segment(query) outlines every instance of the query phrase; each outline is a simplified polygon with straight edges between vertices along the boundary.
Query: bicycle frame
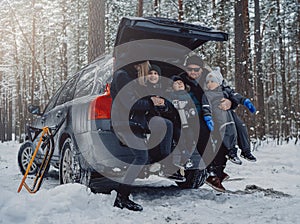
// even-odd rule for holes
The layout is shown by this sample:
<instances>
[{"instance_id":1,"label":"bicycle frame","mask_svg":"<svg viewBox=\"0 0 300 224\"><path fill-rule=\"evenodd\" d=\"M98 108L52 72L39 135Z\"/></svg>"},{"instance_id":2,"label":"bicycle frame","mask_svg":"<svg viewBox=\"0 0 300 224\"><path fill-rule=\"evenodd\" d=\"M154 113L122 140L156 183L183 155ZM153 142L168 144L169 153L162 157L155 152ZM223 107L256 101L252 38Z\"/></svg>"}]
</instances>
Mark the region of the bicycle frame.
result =
<instances>
[{"instance_id":1,"label":"bicycle frame","mask_svg":"<svg viewBox=\"0 0 300 224\"><path fill-rule=\"evenodd\" d=\"M36 193L39 189L41 185L44 175L48 168L50 164L50 161L54 151L54 142L52 133L50 128L46 126L42 128L42 133L34 152L28 166L24 175L21 182L17 192L19 193L24 185L25 189L26 188L29 193ZM44 158L39 168L37 173L32 187L29 187L27 183L25 181L27 177L34 160L36 156L38 151L41 147L42 150L46 150Z\"/></svg>"}]
</instances>

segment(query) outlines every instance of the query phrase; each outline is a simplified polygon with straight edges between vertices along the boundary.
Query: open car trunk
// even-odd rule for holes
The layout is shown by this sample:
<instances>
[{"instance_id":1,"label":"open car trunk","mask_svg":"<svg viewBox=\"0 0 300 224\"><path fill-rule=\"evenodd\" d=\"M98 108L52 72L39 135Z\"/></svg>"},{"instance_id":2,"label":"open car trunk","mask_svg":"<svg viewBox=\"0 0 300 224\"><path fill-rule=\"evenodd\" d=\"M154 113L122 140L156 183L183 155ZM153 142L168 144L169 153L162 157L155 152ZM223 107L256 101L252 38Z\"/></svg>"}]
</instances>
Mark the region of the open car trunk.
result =
<instances>
[{"instance_id":1,"label":"open car trunk","mask_svg":"<svg viewBox=\"0 0 300 224\"><path fill-rule=\"evenodd\" d=\"M176 66L182 67L186 55L208 41L226 41L228 38L228 34L209 28L198 25L180 22L171 19L159 18L124 17L121 21L118 29L113 56L116 58L116 70L126 65L139 61L150 60L170 63Z\"/></svg>"},{"instance_id":2,"label":"open car trunk","mask_svg":"<svg viewBox=\"0 0 300 224\"><path fill-rule=\"evenodd\" d=\"M198 25L191 24L187 23L179 22L170 19L149 17L150 18L138 18L140 17L132 18L124 17L121 21L119 27L115 43L115 47L117 46L131 41L145 39L157 39L175 42L188 48L191 50L193 50L208 41L226 41L228 38L228 34L209 28Z\"/></svg>"}]
</instances>

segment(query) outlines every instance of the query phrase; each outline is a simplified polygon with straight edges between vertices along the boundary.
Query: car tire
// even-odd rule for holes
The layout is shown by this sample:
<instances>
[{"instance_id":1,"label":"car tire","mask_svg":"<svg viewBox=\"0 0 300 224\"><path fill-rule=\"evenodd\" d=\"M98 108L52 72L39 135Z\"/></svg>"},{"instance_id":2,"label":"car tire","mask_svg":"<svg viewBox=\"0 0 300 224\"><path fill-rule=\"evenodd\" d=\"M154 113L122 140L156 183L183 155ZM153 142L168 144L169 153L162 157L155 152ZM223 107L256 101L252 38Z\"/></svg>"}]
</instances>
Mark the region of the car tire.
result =
<instances>
[{"instance_id":1,"label":"car tire","mask_svg":"<svg viewBox=\"0 0 300 224\"><path fill-rule=\"evenodd\" d=\"M20 171L22 174L23 175L25 174L28 166L32 157L34 150L35 150L32 142L26 142L21 145L19 150L18 153L18 163ZM31 175L35 175L37 172L40 165L41 164L37 164L34 160L28 174Z\"/></svg>"},{"instance_id":2,"label":"car tire","mask_svg":"<svg viewBox=\"0 0 300 224\"><path fill-rule=\"evenodd\" d=\"M71 138L66 138L63 144L63 146L61 152L59 170L59 178L60 184L75 183L80 183L88 186L90 181L90 177L91 175L89 171L87 171L83 170L80 161L78 154L76 153L77 151Z\"/></svg>"},{"instance_id":3,"label":"car tire","mask_svg":"<svg viewBox=\"0 0 300 224\"><path fill-rule=\"evenodd\" d=\"M180 188L185 189L197 189L203 185L204 184L207 177L207 173L206 169L202 170L201 170L195 169L197 170L187 170L185 171L185 175L186 181L184 182L176 182L176 183Z\"/></svg>"}]
</instances>

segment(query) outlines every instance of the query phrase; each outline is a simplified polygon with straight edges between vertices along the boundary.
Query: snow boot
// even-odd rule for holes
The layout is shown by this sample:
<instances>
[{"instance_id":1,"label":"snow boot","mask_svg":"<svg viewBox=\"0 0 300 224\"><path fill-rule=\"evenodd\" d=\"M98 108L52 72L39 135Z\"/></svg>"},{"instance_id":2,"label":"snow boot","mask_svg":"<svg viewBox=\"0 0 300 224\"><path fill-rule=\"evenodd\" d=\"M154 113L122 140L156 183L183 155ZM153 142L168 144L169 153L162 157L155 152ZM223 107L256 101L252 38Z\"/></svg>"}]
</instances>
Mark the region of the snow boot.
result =
<instances>
[{"instance_id":1,"label":"snow boot","mask_svg":"<svg viewBox=\"0 0 300 224\"><path fill-rule=\"evenodd\" d=\"M163 165L162 168L161 173L160 171L159 176L169 178L167 179L173 180L177 182L185 182L186 180L186 178L184 176L184 167L173 165L175 164L171 164L167 167Z\"/></svg>"},{"instance_id":2,"label":"snow boot","mask_svg":"<svg viewBox=\"0 0 300 224\"><path fill-rule=\"evenodd\" d=\"M114 203L114 207L122 208L120 209L126 208L133 211L142 211L143 209L144 208L140 205L130 200L128 196L124 196L119 193L118 193Z\"/></svg>"},{"instance_id":3,"label":"snow boot","mask_svg":"<svg viewBox=\"0 0 300 224\"><path fill-rule=\"evenodd\" d=\"M240 156L245 159L252 162L256 162L257 160L256 159L250 151L246 151L248 152L241 152Z\"/></svg>"},{"instance_id":4,"label":"snow boot","mask_svg":"<svg viewBox=\"0 0 300 224\"><path fill-rule=\"evenodd\" d=\"M179 172L181 171L178 171L172 174L167 172L162 171L162 172L159 173L160 178L161 177L164 177L168 179L173 180L177 182L185 182L186 180L186 178Z\"/></svg>"},{"instance_id":5,"label":"snow boot","mask_svg":"<svg viewBox=\"0 0 300 224\"><path fill-rule=\"evenodd\" d=\"M227 159L234 163L238 165L241 165L242 163L242 162L237 155L236 151L234 150L229 150L228 154L226 156Z\"/></svg>"},{"instance_id":6,"label":"snow boot","mask_svg":"<svg viewBox=\"0 0 300 224\"><path fill-rule=\"evenodd\" d=\"M228 180L230 177L227 173L223 172L221 175L220 180L221 183L224 181Z\"/></svg>"},{"instance_id":7,"label":"snow boot","mask_svg":"<svg viewBox=\"0 0 300 224\"><path fill-rule=\"evenodd\" d=\"M169 175L167 175L167 178L171 180L173 180L177 182L185 182L186 180L186 179L178 170L176 173Z\"/></svg>"},{"instance_id":8,"label":"snow boot","mask_svg":"<svg viewBox=\"0 0 300 224\"><path fill-rule=\"evenodd\" d=\"M210 176L206 179L205 183L217 191L221 192L225 192L226 190L223 185L222 185L220 180L219 177L215 176Z\"/></svg>"}]
</instances>

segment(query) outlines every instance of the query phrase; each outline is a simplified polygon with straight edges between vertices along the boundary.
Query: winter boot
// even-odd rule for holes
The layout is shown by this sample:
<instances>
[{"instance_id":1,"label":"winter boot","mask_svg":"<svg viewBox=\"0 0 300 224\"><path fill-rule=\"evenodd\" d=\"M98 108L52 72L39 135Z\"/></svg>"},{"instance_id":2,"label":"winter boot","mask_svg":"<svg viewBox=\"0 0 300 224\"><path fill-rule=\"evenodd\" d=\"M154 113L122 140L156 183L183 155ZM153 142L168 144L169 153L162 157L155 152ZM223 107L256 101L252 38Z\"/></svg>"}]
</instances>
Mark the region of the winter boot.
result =
<instances>
[{"instance_id":1,"label":"winter boot","mask_svg":"<svg viewBox=\"0 0 300 224\"><path fill-rule=\"evenodd\" d=\"M228 180L230 177L227 173L223 172L222 173L220 179L221 184L224 180L225 181Z\"/></svg>"},{"instance_id":2,"label":"winter boot","mask_svg":"<svg viewBox=\"0 0 300 224\"><path fill-rule=\"evenodd\" d=\"M144 208L140 205L130 200L128 196L121 195L121 193L118 193L114 203L114 207L122 208L120 209L126 208L133 211L142 211L143 209Z\"/></svg>"},{"instance_id":3,"label":"winter boot","mask_svg":"<svg viewBox=\"0 0 300 224\"><path fill-rule=\"evenodd\" d=\"M186 178L179 172L181 171L177 171L177 172L170 175L166 174L168 179L173 180L177 182L185 182L186 180Z\"/></svg>"},{"instance_id":4,"label":"winter boot","mask_svg":"<svg viewBox=\"0 0 300 224\"><path fill-rule=\"evenodd\" d=\"M225 192L226 189L224 187L221 183L220 179L218 178L220 177L214 176L210 176L206 179L205 183L210 186L217 191L221 192Z\"/></svg>"},{"instance_id":5,"label":"winter boot","mask_svg":"<svg viewBox=\"0 0 300 224\"><path fill-rule=\"evenodd\" d=\"M245 159L252 162L256 162L257 160L256 159L250 151L245 151L247 152L241 152L240 156Z\"/></svg>"},{"instance_id":6,"label":"winter boot","mask_svg":"<svg viewBox=\"0 0 300 224\"><path fill-rule=\"evenodd\" d=\"M159 175L159 176L169 178L167 179L173 180L179 182L185 182L186 180L186 178L184 176L184 168L182 167L176 166L172 164L168 164L168 166L167 168L164 164L162 167L162 169Z\"/></svg>"},{"instance_id":7,"label":"winter boot","mask_svg":"<svg viewBox=\"0 0 300 224\"><path fill-rule=\"evenodd\" d=\"M227 159L234 163L238 165L241 165L242 163L242 162L238 157L236 151L237 150L231 149L226 156Z\"/></svg>"}]
</instances>

